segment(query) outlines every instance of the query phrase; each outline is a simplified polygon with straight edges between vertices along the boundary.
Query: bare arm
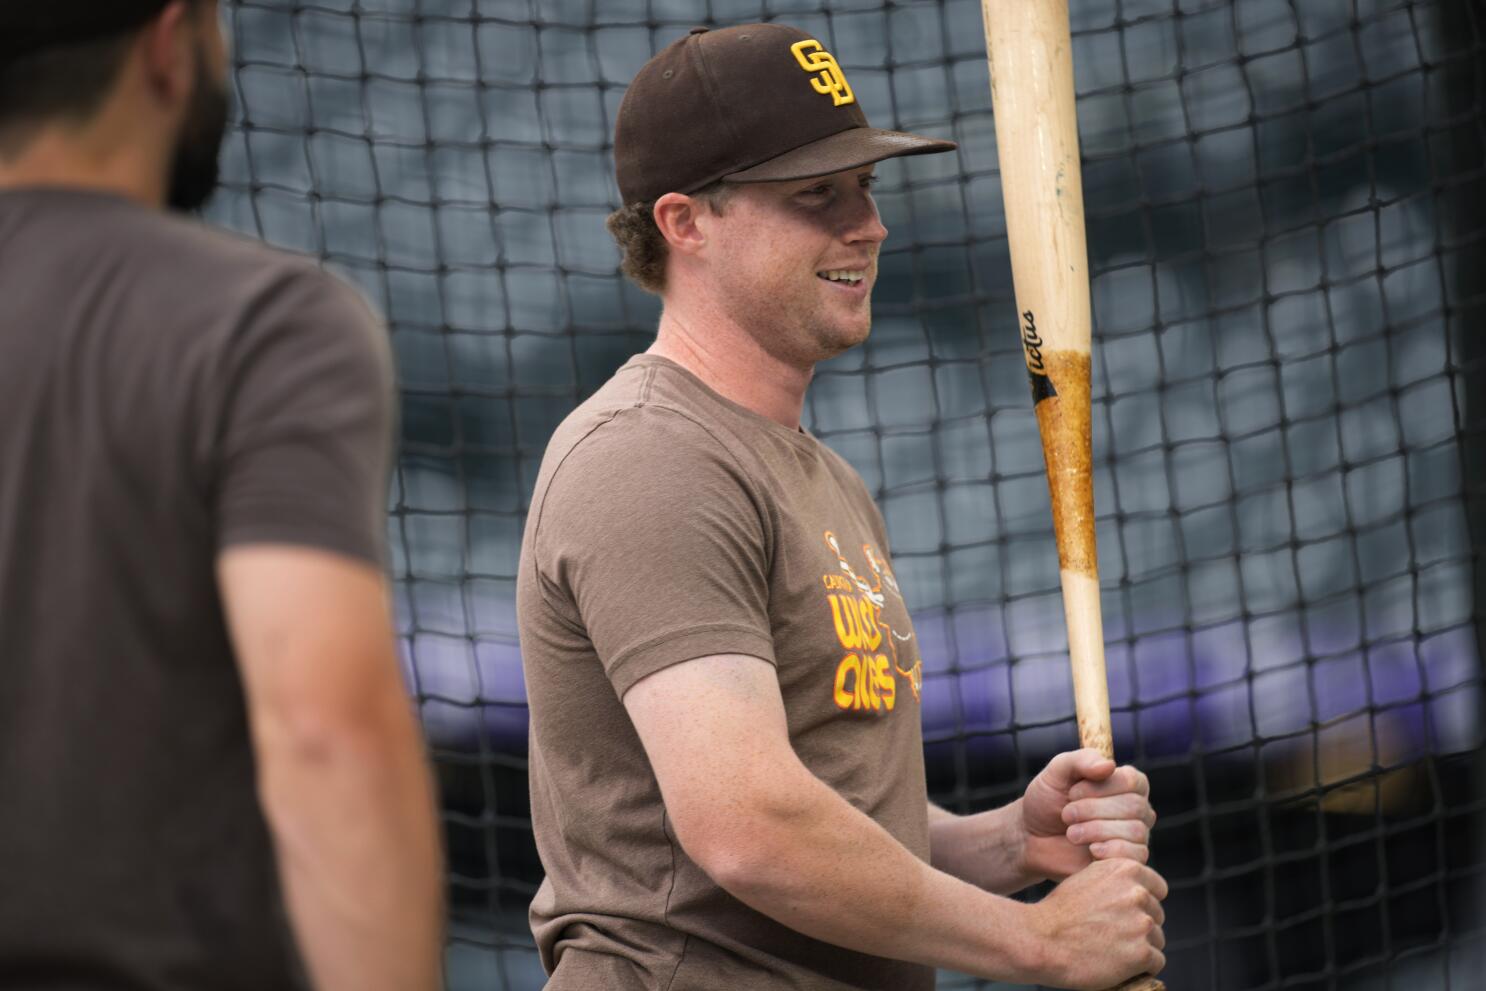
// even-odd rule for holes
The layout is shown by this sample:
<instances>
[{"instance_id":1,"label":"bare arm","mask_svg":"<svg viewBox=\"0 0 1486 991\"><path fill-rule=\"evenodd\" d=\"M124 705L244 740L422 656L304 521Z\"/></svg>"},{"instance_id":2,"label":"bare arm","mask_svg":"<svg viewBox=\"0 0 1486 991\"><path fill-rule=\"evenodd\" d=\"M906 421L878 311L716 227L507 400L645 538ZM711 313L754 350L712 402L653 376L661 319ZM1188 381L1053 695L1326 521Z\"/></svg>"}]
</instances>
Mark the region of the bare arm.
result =
<instances>
[{"instance_id":1,"label":"bare arm","mask_svg":"<svg viewBox=\"0 0 1486 991\"><path fill-rule=\"evenodd\" d=\"M750 906L801 933L851 949L1023 984L1050 981L1071 987L1102 987L1165 963L1159 952L1158 900L1166 892L1158 876L1137 864L1105 865L1082 882L1034 906L996 896L924 863L808 771L789 745L783 704L772 667L760 659L737 655L718 655L673 666L639 681L623 699L644 744L682 847L719 885ZM1111 945L1107 957L1085 962L1070 935L1076 926ZM1077 968L1104 967L1087 975Z\"/></svg>"},{"instance_id":2,"label":"bare arm","mask_svg":"<svg viewBox=\"0 0 1486 991\"><path fill-rule=\"evenodd\" d=\"M272 832L292 923L315 986L322 991L430 990L438 986L442 945L442 875L432 784L425 753L397 667L385 580L371 565L326 552L291 546L255 545L229 548L218 557L218 574L228 622L245 687L258 769L260 797Z\"/></svg>"},{"instance_id":3,"label":"bare arm","mask_svg":"<svg viewBox=\"0 0 1486 991\"><path fill-rule=\"evenodd\" d=\"M986 890L1003 895L1012 894L1044 879L1026 866L1026 833L1022 826L1021 803L1019 799L1002 807L966 816L958 816L930 803L929 808L931 859L934 867Z\"/></svg>"}]
</instances>

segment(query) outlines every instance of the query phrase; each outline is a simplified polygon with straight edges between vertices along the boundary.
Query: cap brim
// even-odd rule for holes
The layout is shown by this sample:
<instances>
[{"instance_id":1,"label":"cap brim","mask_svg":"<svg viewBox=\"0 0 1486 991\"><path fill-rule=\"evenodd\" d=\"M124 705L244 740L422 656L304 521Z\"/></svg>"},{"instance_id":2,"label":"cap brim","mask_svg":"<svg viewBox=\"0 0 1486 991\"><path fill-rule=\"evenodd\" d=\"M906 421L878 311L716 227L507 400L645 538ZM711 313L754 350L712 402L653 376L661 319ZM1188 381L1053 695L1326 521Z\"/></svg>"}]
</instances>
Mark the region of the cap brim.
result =
<instances>
[{"instance_id":1,"label":"cap brim","mask_svg":"<svg viewBox=\"0 0 1486 991\"><path fill-rule=\"evenodd\" d=\"M744 170L724 175L724 181L739 183L785 181L812 178L857 168L893 157L946 152L957 149L956 142L929 138L909 133L866 127L848 129L812 142Z\"/></svg>"}]
</instances>

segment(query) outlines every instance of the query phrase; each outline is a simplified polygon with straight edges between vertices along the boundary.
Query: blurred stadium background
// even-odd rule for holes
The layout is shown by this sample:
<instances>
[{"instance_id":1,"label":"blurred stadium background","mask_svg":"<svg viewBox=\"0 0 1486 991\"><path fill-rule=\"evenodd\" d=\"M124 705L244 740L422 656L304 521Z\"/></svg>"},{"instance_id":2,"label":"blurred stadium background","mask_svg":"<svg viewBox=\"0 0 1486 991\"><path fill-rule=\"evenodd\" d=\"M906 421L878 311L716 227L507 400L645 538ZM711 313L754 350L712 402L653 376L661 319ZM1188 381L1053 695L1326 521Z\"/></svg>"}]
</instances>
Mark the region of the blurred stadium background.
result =
<instances>
[{"instance_id":1,"label":"blurred stadium background","mask_svg":"<svg viewBox=\"0 0 1486 991\"><path fill-rule=\"evenodd\" d=\"M1170 880L1168 981L1174 989L1481 988L1486 966L1486 784L1482 723L1486 508L1486 289L1486 7L1478 0L1074 0L1072 15L1095 318L1095 449L1104 605L1118 746L1152 776L1159 813L1153 860ZM450 989L534 989L542 982L523 914L540 876L527 814L523 689L512 601L523 512L547 437L562 417L652 336L657 302L624 283L602 219L618 203L610 154L611 125L626 82L647 57L690 27L780 18L814 33L837 55L873 122L957 139L959 154L883 163L880 206L888 227L871 341L821 369L807 404L807 426L856 465L882 505L927 662L923 716L933 798L960 812L1002 803L1075 734L1045 481L1016 330L978 2L974 0L229 0L238 107L212 220L318 256L362 287L388 317L403 389L402 451L388 507L406 672L437 760L450 860Z\"/></svg>"}]
</instances>

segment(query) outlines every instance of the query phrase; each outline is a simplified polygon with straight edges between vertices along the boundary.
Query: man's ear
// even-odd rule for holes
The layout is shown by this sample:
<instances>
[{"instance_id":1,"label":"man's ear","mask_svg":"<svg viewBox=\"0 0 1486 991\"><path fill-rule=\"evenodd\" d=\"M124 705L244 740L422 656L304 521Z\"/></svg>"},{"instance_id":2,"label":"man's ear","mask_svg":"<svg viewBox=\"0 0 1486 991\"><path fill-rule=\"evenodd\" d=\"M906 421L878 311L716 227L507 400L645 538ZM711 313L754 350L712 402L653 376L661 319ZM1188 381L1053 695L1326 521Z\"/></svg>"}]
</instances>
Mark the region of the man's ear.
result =
<instances>
[{"instance_id":1,"label":"man's ear","mask_svg":"<svg viewBox=\"0 0 1486 991\"><path fill-rule=\"evenodd\" d=\"M653 209L653 219L672 251L692 255L706 245L703 217L711 212L702 200L680 193L671 192L663 195L656 202Z\"/></svg>"},{"instance_id":2,"label":"man's ear","mask_svg":"<svg viewBox=\"0 0 1486 991\"><path fill-rule=\"evenodd\" d=\"M189 100L197 72L196 61L200 54L195 38L194 10L189 0L172 0L140 31L133 56L139 58L147 90L155 100L168 104L184 104Z\"/></svg>"}]
</instances>

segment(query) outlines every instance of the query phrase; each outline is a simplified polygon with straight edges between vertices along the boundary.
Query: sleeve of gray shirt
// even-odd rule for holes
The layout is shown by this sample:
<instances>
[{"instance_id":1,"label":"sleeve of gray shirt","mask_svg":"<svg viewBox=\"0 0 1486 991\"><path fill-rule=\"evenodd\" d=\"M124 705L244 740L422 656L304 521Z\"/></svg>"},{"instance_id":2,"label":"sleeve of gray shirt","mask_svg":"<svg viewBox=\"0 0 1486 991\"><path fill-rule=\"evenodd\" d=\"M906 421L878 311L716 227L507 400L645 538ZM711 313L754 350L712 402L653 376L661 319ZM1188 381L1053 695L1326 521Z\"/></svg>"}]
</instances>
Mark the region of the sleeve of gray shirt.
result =
<instances>
[{"instance_id":1,"label":"sleeve of gray shirt","mask_svg":"<svg viewBox=\"0 0 1486 991\"><path fill-rule=\"evenodd\" d=\"M312 546L385 565L386 500L395 416L392 362L383 326L357 292L339 279L312 268L303 268L270 285L235 330L222 369L220 427L215 447L214 504L218 548L255 542Z\"/></svg>"}]
</instances>

